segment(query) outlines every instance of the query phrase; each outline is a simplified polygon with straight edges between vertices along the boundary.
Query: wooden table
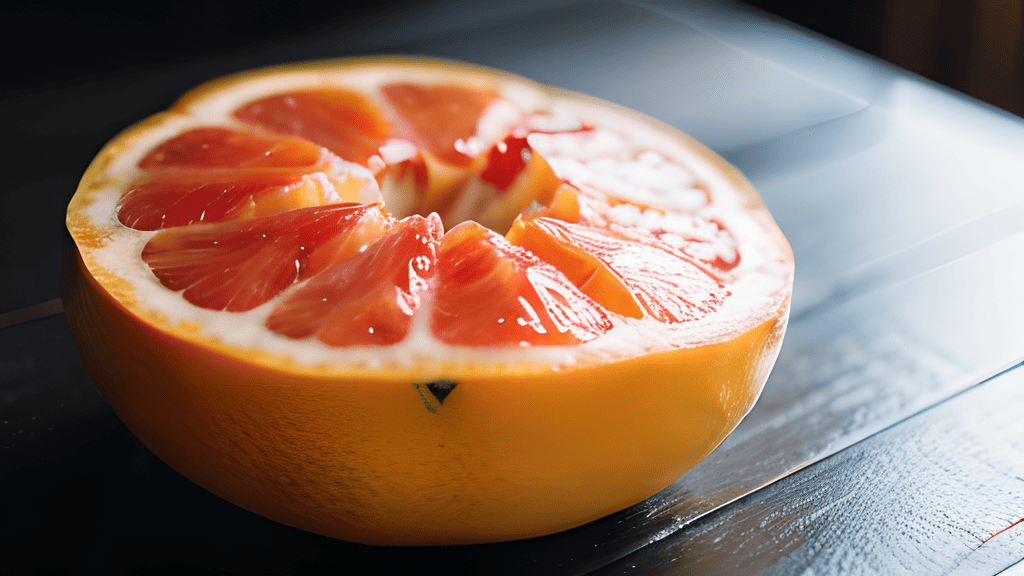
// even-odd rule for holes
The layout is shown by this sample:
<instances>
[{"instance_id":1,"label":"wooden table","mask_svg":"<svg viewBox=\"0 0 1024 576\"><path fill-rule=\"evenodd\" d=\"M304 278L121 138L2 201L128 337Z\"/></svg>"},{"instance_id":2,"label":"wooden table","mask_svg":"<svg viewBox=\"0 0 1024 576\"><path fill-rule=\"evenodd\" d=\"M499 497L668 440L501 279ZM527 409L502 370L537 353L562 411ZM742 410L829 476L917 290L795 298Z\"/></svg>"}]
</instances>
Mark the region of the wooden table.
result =
<instances>
[{"instance_id":1,"label":"wooden table","mask_svg":"<svg viewBox=\"0 0 1024 576\"><path fill-rule=\"evenodd\" d=\"M171 571L258 574L360 567L413 570L436 566L455 574L996 574L1024 559L1024 218L1024 122L742 5L596 2L489 4L450 2L348 29L341 23L287 44L5 95L0 101L7 191L0 196L3 285L0 328L0 549L15 573ZM691 133L733 161L758 187L794 247L798 272L790 327L779 361L756 408L718 450L666 490L643 503L572 531L533 540L475 547L385 549L338 542L279 525L219 500L169 469L136 440L109 409L81 365L57 299L63 211L88 160L119 128L165 107L189 87L214 76L259 64L374 51L431 54L483 63L637 108Z\"/></svg>"}]
</instances>

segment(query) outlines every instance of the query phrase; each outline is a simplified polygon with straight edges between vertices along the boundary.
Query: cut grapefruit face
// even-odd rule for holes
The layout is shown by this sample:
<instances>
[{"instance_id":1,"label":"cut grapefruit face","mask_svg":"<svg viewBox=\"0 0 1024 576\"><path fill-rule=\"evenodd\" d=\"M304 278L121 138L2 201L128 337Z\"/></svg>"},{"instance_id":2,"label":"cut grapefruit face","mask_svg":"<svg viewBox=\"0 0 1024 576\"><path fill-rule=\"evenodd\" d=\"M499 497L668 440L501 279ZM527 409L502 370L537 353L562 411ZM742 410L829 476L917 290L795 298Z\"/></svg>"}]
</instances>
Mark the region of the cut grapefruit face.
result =
<instances>
[{"instance_id":1,"label":"cut grapefruit face","mask_svg":"<svg viewBox=\"0 0 1024 576\"><path fill-rule=\"evenodd\" d=\"M88 169L68 210L69 247L63 290L68 317L88 369L121 418L155 453L192 480L241 506L293 526L348 540L387 544L473 543L538 536L577 526L653 496L712 450L732 430L757 398L777 355L788 316L794 262L788 244L750 185L719 157L670 127L608 103L546 87L499 71L443 61L403 58L379 58L315 63L250 72L197 87L170 109L125 131L105 147Z\"/></svg>"}]
</instances>

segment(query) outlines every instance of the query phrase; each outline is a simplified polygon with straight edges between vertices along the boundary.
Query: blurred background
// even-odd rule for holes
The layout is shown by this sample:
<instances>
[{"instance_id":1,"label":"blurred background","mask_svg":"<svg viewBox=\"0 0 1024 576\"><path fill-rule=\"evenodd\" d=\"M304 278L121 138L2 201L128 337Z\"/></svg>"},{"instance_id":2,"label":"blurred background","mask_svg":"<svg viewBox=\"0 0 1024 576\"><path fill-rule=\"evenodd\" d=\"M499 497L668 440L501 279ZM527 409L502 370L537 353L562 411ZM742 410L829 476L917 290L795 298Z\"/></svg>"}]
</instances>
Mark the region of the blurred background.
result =
<instances>
[{"instance_id":1,"label":"blurred background","mask_svg":"<svg viewBox=\"0 0 1024 576\"><path fill-rule=\"evenodd\" d=\"M1019 0L869 0L808 3L795 0L747 0L754 5L904 68L1020 116L1024 115L1024 44L1021 40L1024 3Z\"/></svg>"},{"instance_id":2,"label":"blurred background","mask_svg":"<svg viewBox=\"0 0 1024 576\"><path fill-rule=\"evenodd\" d=\"M292 41L342 24L350 29L362 22L371 25L397 11L432 10L449 2L434 0L415 2L408 0L348 1L300 0L287 3L288 10L282 9L282 3L262 0L188 0L162 3L116 0L98 3L60 2L17 2L0 9L4 20L0 49L7 55L2 82L4 94L118 71L244 49L256 44L267 45ZM1020 116L1024 114L1024 44L1021 40L1024 5L1020 0L841 0L811 3L800 0L750 0L746 2Z\"/></svg>"}]
</instances>

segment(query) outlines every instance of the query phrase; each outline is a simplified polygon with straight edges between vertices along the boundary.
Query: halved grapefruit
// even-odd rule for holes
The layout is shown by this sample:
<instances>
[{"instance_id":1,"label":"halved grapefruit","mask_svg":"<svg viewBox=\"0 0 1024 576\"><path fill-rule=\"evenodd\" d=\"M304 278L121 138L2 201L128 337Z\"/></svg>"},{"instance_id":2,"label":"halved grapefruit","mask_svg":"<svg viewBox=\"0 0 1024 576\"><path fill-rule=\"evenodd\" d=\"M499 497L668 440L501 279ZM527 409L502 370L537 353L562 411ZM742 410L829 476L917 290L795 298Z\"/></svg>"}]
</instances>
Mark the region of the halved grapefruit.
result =
<instances>
[{"instance_id":1,"label":"halved grapefruit","mask_svg":"<svg viewBox=\"0 0 1024 576\"><path fill-rule=\"evenodd\" d=\"M438 544L500 541L543 535L575 527L641 501L667 486L719 444L753 405L775 360L787 321L793 273L792 250L749 183L721 159L679 132L629 110L486 68L415 58L369 58L264 69L212 82L189 93L172 108L125 131L104 148L86 172L68 210L69 245L64 296L69 320L88 370L121 418L151 450L188 478L236 504L288 525L347 540L381 544Z\"/></svg>"}]
</instances>

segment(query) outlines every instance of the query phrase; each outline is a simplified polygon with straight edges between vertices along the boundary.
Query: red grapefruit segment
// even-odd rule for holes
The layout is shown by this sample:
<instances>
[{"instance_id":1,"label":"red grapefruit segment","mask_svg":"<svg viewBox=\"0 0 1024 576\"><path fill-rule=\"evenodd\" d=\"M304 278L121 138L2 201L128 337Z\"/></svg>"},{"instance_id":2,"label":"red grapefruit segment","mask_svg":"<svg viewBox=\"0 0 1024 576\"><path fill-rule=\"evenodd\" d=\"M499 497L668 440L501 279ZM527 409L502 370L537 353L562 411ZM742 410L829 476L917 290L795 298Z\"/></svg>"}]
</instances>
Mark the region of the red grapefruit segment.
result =
<instances>
[{"instance_id":1,"label":"red grapefruit segment","mask_svg":"<svg viewBox=\"0 0 1024 576\"><path fill-rule=\"evenodd\" d=\"M119 200L118 218L124 225L139 230L155 230L198 223L208 223L270 215L288 210L340 201L339 191L359 186L355 179L347 182L331 175L331 156L318 146L298 138L253 133L221 128L207 128L191 130L162 143L147 154L138 164L148 173L134 182Z\"/></svg>"},{"instance_id":2,"label":"red grapefruit segment","mask_svg":"<svg viewBox=\"0 0 1024 576\"><path fill-rule=\"evenodd\" d=\"M529 146L526 134L513 133L500 142L491 147L487 156L487 165L480 175L481 180L494 184L499 191L504 193L516 178L526 167L532 156L532 150Z\"/></svg>"},{"instance_id":3,"label":"red grapefruit segment","mask_svg":"<svg viewBox=\"0 0 1024 576\"><path fill-rule=\"evenodd\" d=\"M545 216L573 223L582 223L588 226L608 229L618 235L646 244L654 245L683 259L691 261L717 280L724 281L729 277L728 273L740 264L740 255L735 237L722 222L695 214L679 212L670 214L664 211L622 200L589 187L576 187L570 184L564 184L554 193L549 205L532 212L533 217Z\"/></svg>"},{"instance_id":4,"label":"red grapefruit segment","mask_svg":"<svg viewBox=\"0 0 1024 576\"><path fill-rule=\"evenodd\" d=\"M581 291L610 311L627 317L643 318L643 309L617 273L589 250L577 245L570 234L563 229L559 220L543 217L517 219L506 236L510 242L529 250L564 273Z\"/></svg>"},{"instance_id":5,"label":"red grapefruit segment","mask_svg":"<svg viewBox=\"0 0 1024 576\"><path fill-rule=\"evenodd\" d=\"M203 127L187 131L158 145L139 162L138 166L145 170L183 169L187 170L206 169L229 169L263 167L277 168L282 167L304 167L312 169L325 161L321 147L301 138L260 134L219 127Z\"/></svg>"},{"instance_id":6,"label":"red grapefruit segment","mask_svg":"<svg viewBox=\"0 0 1024 576\"><path fill-rule=\"evenodd\" d=\"M325 88L318 90L295 91L273 95L246 104L235 111L233 116L241 121L263 127L278 133L300 136L327 148L342 158L366 166L370 157L378 154L378 149L390 135L391 127L377 106L362 94L339 88Z\"/></svg>"},{"instance_id":7,"label":"red grapefruit segment","mask_svg":"<svg viewBox=\"0 0 1024 576\"><path fill-rule=\"evenodd\" d=\"M299 279L311 275L306 265L308 258L329 242L340 244L360 235L356 233L361 228L369 228L372 235L379 210L376 206L358 205L336 205L303 209L268 217L239 221L174 228L158 232L144 247L142 257L163 285L174 291L183 290L183 298L201 308L235 312L246 311L265 303Z\"/></svg>"},{"instance_id":8,"label":"red grapefruit segment","mask_svg":"<svg viewBox=\"0 0 1024 576\"><path fill-rule=\"evenodd\" d=\"M435 337L449 344L479 346L532 345L572 345L591 340L611 329L612 325L603 309L581 292L560 272L523 249L511 244L501 236L473 222L465 222L449 231L441 241L438 259L438 282L432 326Z\"/></svg>"},{"instance_id":9,"label":"red grapefruit segment","mask_svg":"<svg viewBox=\"0 0 1024 576\"><path fill-rule=\"evenodd\" d=\"M501 96L495 90L480 90L451 85L427 85L407 83L387 84L381 88L382 93L408 125L408 138L444 162L460 166L467 166L483 149L475 149L472 140L477 136L478 122L489 105Z\"/></svg>"},{"instance_id":10,"label":"red grapefruit segment","mask_svg":"<svg viewBox=\"0 0 1024 576\"><path fill-rule=\"evenodd\" d=\"M641 304L646 312L661 322L674 323L696 320L713 312L723 303L729 292L721 283L690 261L655 244L642 243L601 228L571 223L542 216L518 220L509 234L511 242L530 249L563 271L570 271L570 278L586 294L609 309L638 319L643 314L635 304Z\"/></svg>"},{"instance_id":11,"label":"red grapefruit segment","mask_svg":"<svg viewBox=\"0 0 1024 576\"><path fill-rule=\"evenodd\" d=\"M256 174L216 175L219 177L158 177L137 183L122 196L117 217L124 225L137 230L151 231L192 224L209 223L263 216L306 206L323 204L337 196L332 185L324 186L324 179L289 172L269 173Z\"/></svg>"},{"instance_id":12,"label":"red grapefruit segment","mask_svg":"<svg viewBox=\"0 0 1024 576\"><path fill-rule=\"evenodd\" d=\"M435 214L427 218L416 215L404 219L382 238L351 258L337 263L318 274L286 296L274 309L264 324L273 332L296 339L315 337L329 346L384 345L398 343L408 334L411 322L421 303L421 296L429 287L429 281L435 274L438 242L443 232L440 220Z\"/></svg>"}]
</instances>

